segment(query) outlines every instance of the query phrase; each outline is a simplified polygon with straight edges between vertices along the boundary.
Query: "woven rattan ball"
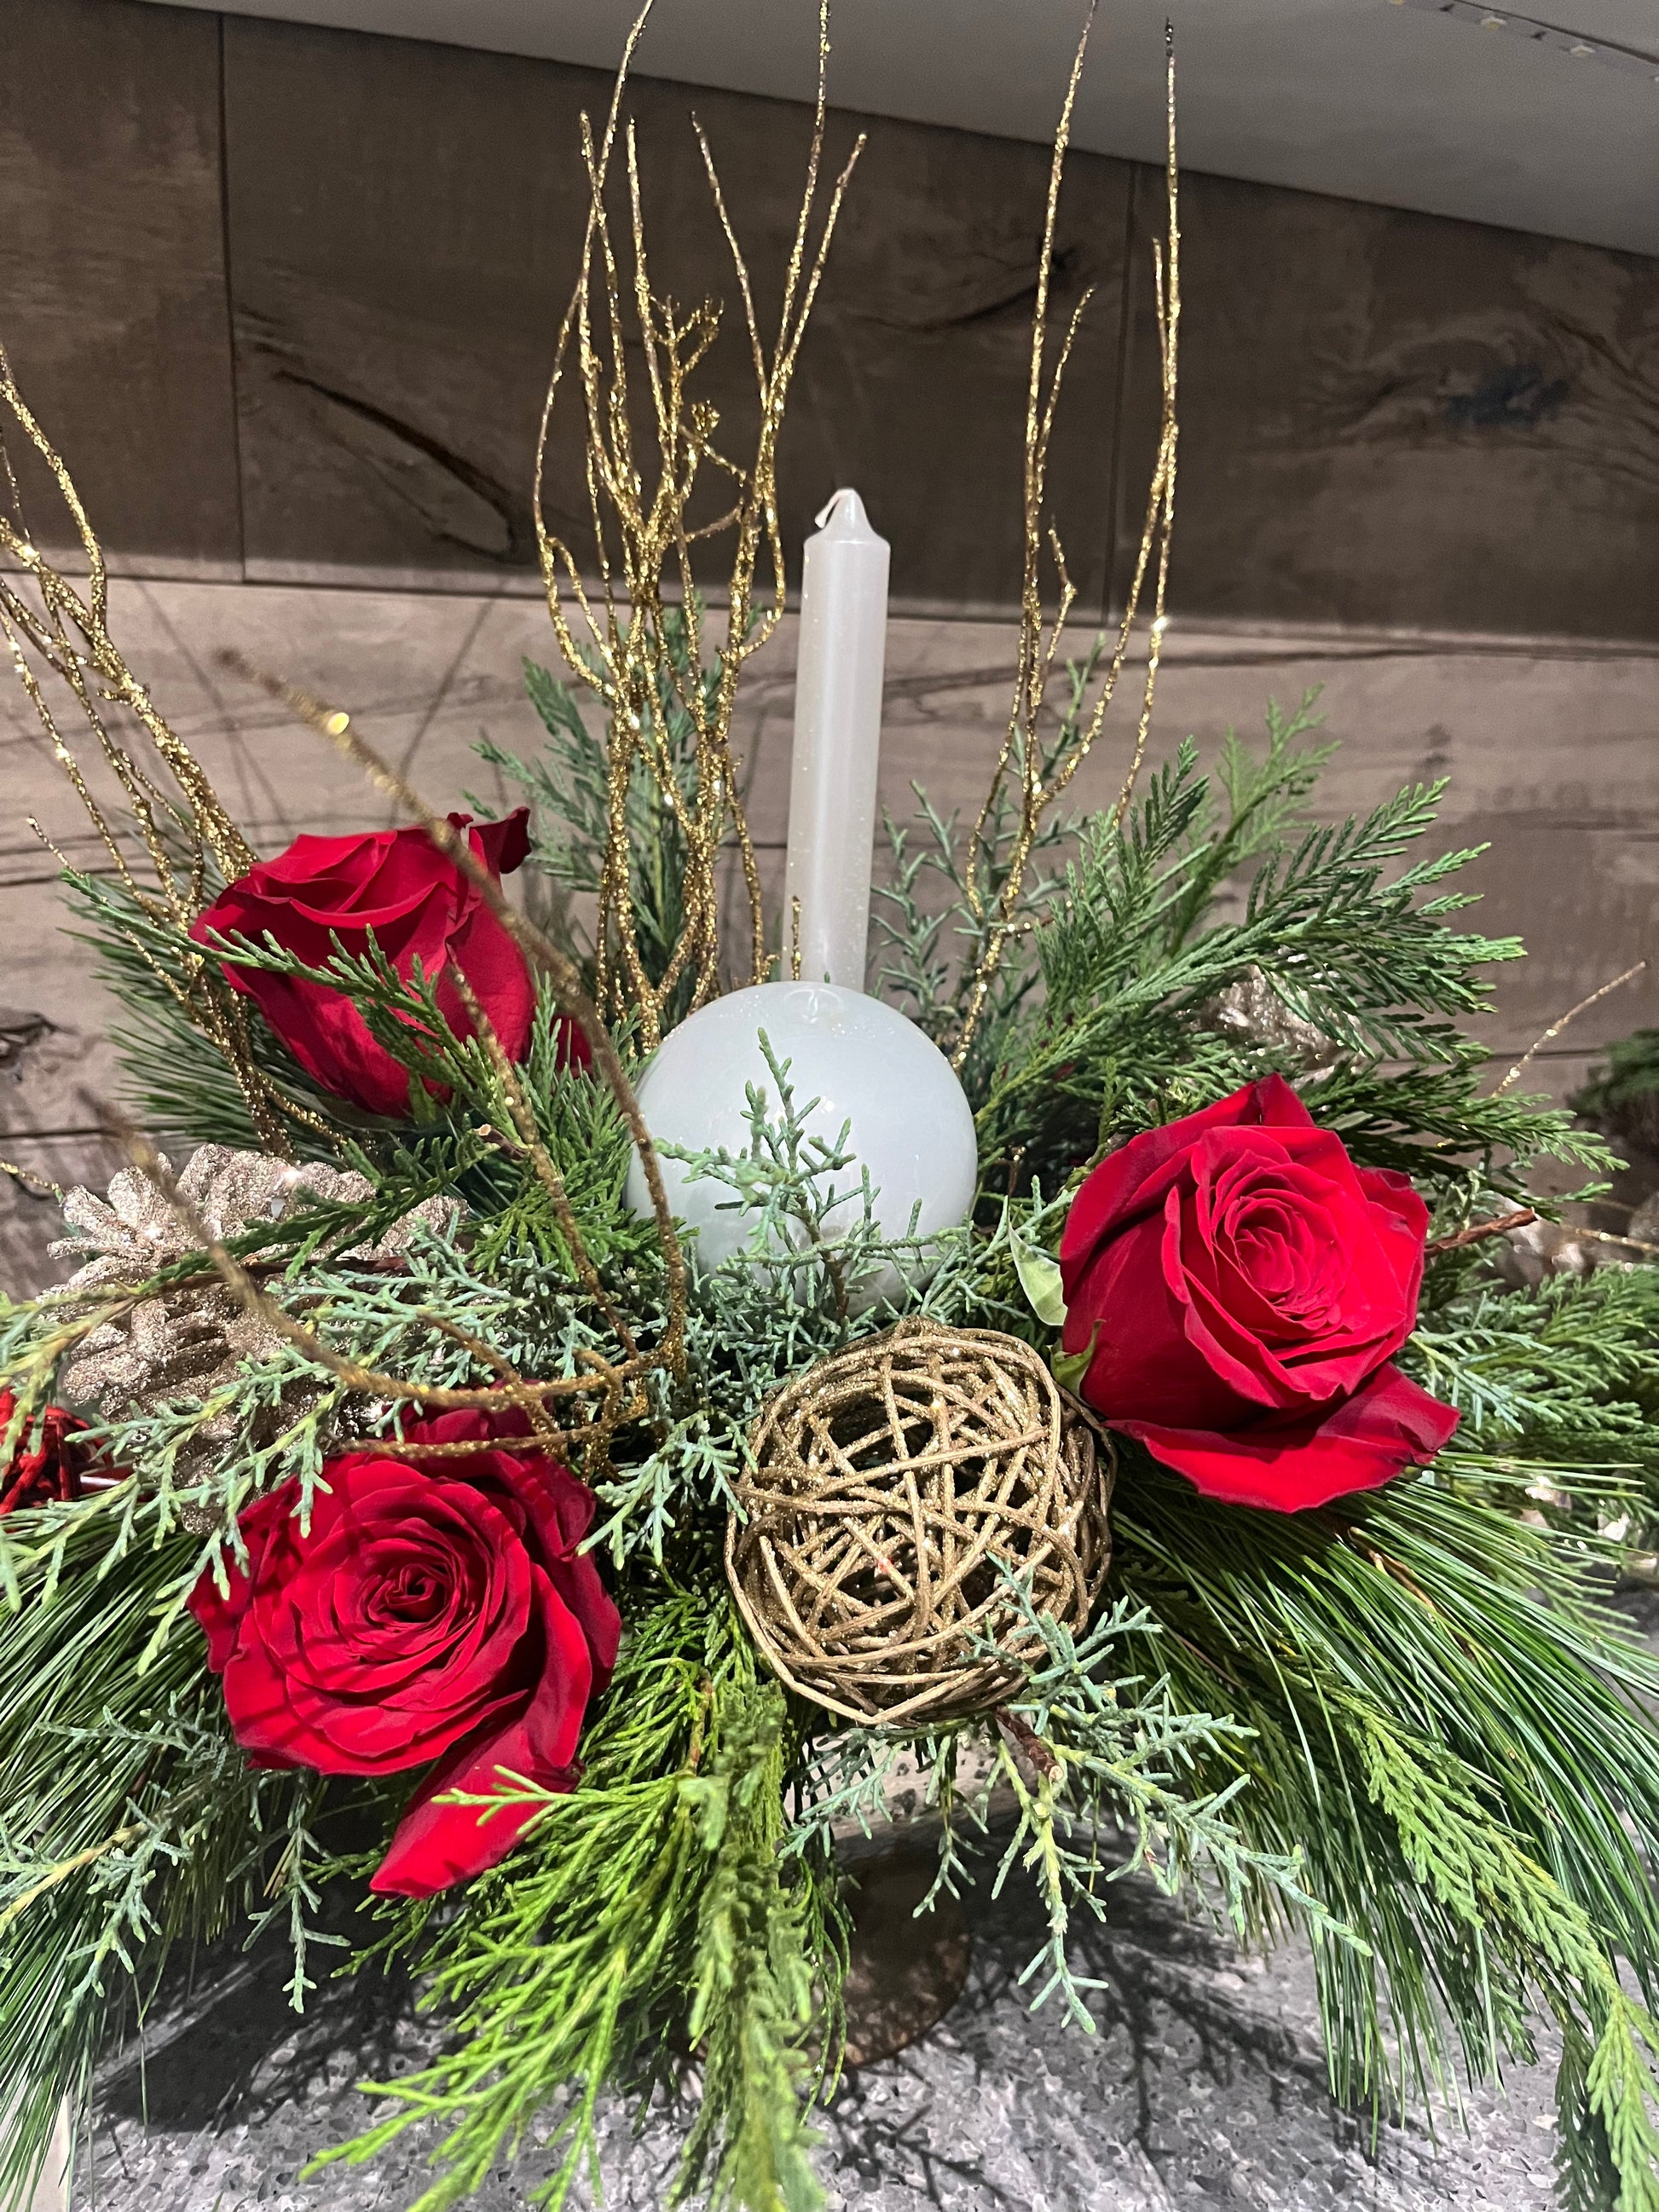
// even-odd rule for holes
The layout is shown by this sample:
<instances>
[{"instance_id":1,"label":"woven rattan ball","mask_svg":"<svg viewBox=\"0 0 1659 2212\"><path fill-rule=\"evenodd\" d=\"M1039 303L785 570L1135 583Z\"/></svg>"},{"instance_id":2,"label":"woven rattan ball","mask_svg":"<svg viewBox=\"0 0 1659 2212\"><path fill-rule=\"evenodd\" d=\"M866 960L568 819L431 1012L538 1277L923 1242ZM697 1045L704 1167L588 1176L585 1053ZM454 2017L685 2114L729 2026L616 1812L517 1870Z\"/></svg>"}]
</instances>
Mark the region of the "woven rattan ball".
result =
<instances>
[{"instance_id":1,"label":"woven rattan ball","mask_svg":"<svg viewBox=\"0 0 1659 2212\"><path fill-rule=\"evenodd\" d=\"M1046 1364L1030 1346L999 1332L955 1330L918 1318L819 1362L791 1382L766 1406L751 1435L753 1472L740 1483L726 1543L728 1579L748 1626L781 1678L816 1703L851 1718L892 1723L958 1717L994 1709L1019 1685L1019 1656L1036 1644L1006 1577L1016 1576L1038 1610L1079 1628L1085 1622L1110 1559L1107 1508L1115 1464L1109 1441L1065 1400Z\"/></svg>"}]
</instances>

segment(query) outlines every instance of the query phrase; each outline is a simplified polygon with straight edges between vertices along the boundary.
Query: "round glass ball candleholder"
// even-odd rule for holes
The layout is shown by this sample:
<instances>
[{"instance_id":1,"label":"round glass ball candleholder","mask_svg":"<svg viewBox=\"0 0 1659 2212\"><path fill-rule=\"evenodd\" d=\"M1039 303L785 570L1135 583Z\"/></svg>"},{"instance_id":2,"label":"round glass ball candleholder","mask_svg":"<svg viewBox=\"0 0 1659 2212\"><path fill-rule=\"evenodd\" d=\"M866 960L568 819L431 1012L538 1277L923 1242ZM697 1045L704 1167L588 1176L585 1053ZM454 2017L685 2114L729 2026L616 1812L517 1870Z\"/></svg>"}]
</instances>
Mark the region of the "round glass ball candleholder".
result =
<instances>
[{"instance_id":1,"label":"round glass ball candleholder","mask_svg":"<svg viewBox=\"0 0 1659 2212\"><path fill-rule=\"evenodd\" d=\"M636 1085L641 1114L656 1145L692 1152L750 1153L754 1138L747 1091L751 1085L766 1092L765 1119L775 1127L783 1118L778 1081L763 1051L762 1035L787 1080L806 1135L854 1156L849 1167L819 1174L819 1189L838 1194L817 1231L827 1241L844 1237L864 1220L860 1169L868 1170L874 1221L884 1241L921 1240L913 1256L870 1267L847 1287L850 1308L863 1311L925 1279L938 1263L927 1243L969 1219L977 1185L977 1150L972 1109L949 1062L921 1029L894 1008L866 994L836 985L781 981L747 988L707 1004L668 1034ZM712 1176L693 1176L689 1162L664 1155L660 1164L672 1213L697 1233L690 1248L693 1264L704 1272L748 1249L757 1222L729 1183ZM636 1155L629 1170L629 1199L638 1213L652 1212L643 1170ZM810 1242L805 1228L789 1224L778 1256Z\"/></svg>"}]
</instances>

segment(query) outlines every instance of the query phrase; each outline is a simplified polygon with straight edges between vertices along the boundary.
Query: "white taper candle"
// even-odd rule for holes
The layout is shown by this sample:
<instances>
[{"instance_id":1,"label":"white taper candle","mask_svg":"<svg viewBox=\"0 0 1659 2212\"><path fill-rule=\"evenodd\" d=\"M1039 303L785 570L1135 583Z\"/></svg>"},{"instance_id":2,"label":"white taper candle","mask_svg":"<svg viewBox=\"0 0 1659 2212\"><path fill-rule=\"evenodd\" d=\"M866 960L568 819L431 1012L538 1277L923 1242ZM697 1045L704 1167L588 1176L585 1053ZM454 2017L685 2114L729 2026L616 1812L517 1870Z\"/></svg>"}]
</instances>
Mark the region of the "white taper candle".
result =
<instances>
[{"instance_id":1,"label":"white taper candle","mask_svg":"<svg viewBox=\"0 0 1659 2212\"><path fill-rule=\"evenodd\" d=\"M861 991L865 982L885 644L890 545L872 530L858 493L842 489L816 518L820 529L806 541L803 575L782 933L783 973L791 974L796 949L802 981L830 982Z\"/></svg>"}]
</instances>

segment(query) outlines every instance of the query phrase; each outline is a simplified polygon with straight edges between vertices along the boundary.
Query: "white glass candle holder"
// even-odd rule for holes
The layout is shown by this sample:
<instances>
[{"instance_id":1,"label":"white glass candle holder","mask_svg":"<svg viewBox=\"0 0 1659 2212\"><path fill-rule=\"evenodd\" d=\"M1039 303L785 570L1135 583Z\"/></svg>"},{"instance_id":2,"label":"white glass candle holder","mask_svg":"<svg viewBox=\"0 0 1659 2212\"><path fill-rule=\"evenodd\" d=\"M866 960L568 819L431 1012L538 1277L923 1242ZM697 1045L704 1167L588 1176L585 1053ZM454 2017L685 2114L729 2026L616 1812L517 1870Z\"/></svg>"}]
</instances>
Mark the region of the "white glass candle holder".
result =
<instances>
[{"instance_id":1,"label":"white glass candle holder","mask_svg":"<svg viewBox=\"0 0 1659 2212\"><path fill-rule=\"evenodd\" d=\"M639 1082L637 1097L647 1127L659 1146L743 1155L752 1145L746 1086L763 1088L769 1121L782 1119L777 1084L762 1050L762 1032L787 1078L809 1134L836 1146L845 1124L854 1164L825 1178L841 1195L821 1227L827 1237L843 1237L864 1218L860 1168L866 1169L874 1194L872 1215L884 1239L932 1239L969 1218L977 1182L976 1141L971 1109L949 1063L926 1035L896 1010L859 991L802 981L753 986L709 1003L670 1033ZM744 1250L757 1225L728 1184L711 1177L693 1178L685 1162L665 1158L661 1165L672 1210L696 1235L690 1249L695 1266L706 1270ZM938 1265L924 1245L913 1258L881 1265L849 1286L849 1304L858 1311L896 1297ZM651 1212L643 1172L637 1157L629 1173L629 1200L641 1215Z\"/></svg>"}]
</instances>

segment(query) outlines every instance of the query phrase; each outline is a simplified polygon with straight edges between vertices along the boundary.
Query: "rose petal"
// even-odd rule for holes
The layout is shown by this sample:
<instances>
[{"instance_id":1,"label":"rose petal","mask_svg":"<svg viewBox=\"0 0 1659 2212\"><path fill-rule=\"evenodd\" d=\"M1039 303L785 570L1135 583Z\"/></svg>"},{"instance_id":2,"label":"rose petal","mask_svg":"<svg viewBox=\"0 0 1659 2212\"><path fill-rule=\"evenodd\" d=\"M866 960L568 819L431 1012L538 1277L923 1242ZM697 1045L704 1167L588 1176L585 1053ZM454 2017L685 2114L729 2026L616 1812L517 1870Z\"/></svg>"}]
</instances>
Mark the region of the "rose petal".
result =
<instances>
[{"instance_id":1,"label":"rose petal","mask_svg":"<svg viewBox=\"0 0 1659 2212\"><path fill-rule=\"evenodd\" d=\"M591 1526L597 1504L592 1492L564 1468L540 1454L480 1453L468 1462L470 1480L512 1494L529 1513L544 1562L560 1595L581 1623L588 1639L596 1672L596 1692L608 1684L620 1641L621 1615L605 1591L594 1561L576 1551ZM405 1427L405 1442L445 1443L478 1440L491 1435L528 1436L531 1424L521 1408L505 1404L501 1409L461 1408Z\"/></svg>"},{"instance_id":2,"label":"rose petal","mask_svg":"<svg viewBox=\"0 0 1659 2212\"><path fill-rule=\"evenodd\" d=\"M591 1556L585 1554L563 1560L550 1561L547 1571L556 1592L582 1627L593 1667L592 1694L597 1695L609 1686L620 1644L622 1624L618 1609L605 1589L596 1563Z\"/></svg>"},{"instance_id":3,"label":"rose petal","mask_svg":"<svg viewBox=\"0 0 1659 2212\"><path fill-rule=\"evenodd\" d=\"M532 1570L523 1544L486 1497L463 1481L434 1482L395 1462L377 1462L363 1472L362 1512L343 1517L324 1544L310 1547L301 1565L262 1613L264 1651L283 1674L295 1719L315 1734L333 1759L361 1761L364 1770L394 1771L438 1754L522 1694L530 1684L524 1644L532 1606ZM387 1528L421 1533L470 1584L471 1611L443 1650L433 1650L423 1634L373 1629L341 1616L335 1593L379 1571L379 1552Z\"/></svg>"},{"instance_id":4,"label":"rose petal","mask_svg":"<svg viewBox=\"0 0 1659 2212\"><path fill-rule=\"evenodd\" d=\"M1080 1388L1085 1401L1109 1419L1121 1415L1154 1419L1182 1417L1221 1422L1255 1409L1206 1359L1188 1337L1186 1306L1170 1287L1162 1253L1165 1223L1158 1217L1139 1221L1106 1242L1091 1263L1069 1286L1067 1318L1061 1335L1064 1352L1075 1358L1093 1347L1093 1356Z\"/></svg>"},{"instance_id":5,"label":"rose petal","mask_svg":"<svg viewBox=\"0 0 1659 2212\"><path fill-rule=\"evenodd\" d=\"M436 1802L447 1791L487 1794L504 1787L507 1775L517 1775L550 1790L568 1790L574 1784L574 1760L593 1677L587 1642L580 1625L544 1576L538 1574L539 1610L547 1646L540 1680L534 1695L508 1723L469 1740L441 1764L416 1792L369 1886L375 1893L424 1897L477 1874L503 1858L536 1814L535 1804L495 1809L486 1820L477 1808Z\"/></svg>"},{"instance_id":6,"label":"rose petal","mask_svg":"<svg viewBox=\"0 0 1659 2212\"><path fill-rule=\"evenodd\" d=\"M1416 1280L1409 1255L1382 1249L1381 1238L1410 1242L1412 1217L1427 1221L1413 1193L1402 1213L1394 1178L1372 1197L1335 1134L1316 1127L1284 1085L1263 1106L1285 1117L1273 1123L1214 1125L1212 1115L1197 1115L1172 1127L1194 1135L1139 1187L1136 1206L1159 1189L1164 1220L1157 1262L1162 1295L1155 1295L1142 1243L1145 1218L1134 1213L1099 1239L1091 1261L1073 1269L1064 1343L1069 1353L1097 1345L1083 1395L1107 1414L1226 1428L1265 1409L1350 1394L1403 1343L1414 1318ZM1278 1305L1243 1271L1246 1255L1226 1239L1246 1213L1277 1240Z\"/></svg>"},{"instance_id":7,"label":"rose petal","mask_svg":"<svg viewBox=\"0 0 1659 2212\"><path fill-rule=\"evenodd\" d=\"M1346 1493L1382 1485L1409 1466L1426 1466L1450 1439L1460 1417L1391 1364L1383 1367L1340 1404L1297 1415L1276 1415L1227 1433L1138 1420L1112 1419L1110 1425L1142 1441L1155 1457L1188 1477L1203 1494L1226 1502L1285 1512L1306 1510Z\"/></svg>"},{"instance_id":8,"label":"rose petal","mask_svg":"<svg viewBox=\"0 0 1659 2212\"><path fill-rule=\"evenodd\" d=\"M228 1590L222 1595L213 1570L204 1570L188 1600L190 1610L207 1635L209 1667L222 1673L228 1660L252 1595L254 1583L273 1535L290 1516L300 1498L300 1484L291 1481L253 1501L240 1515L237 1528L249 1562L245 1569L227 1548L223 1562L228 1582Z\"/></svg>"},{"instance_id":9,"label":"rose petal","mask_svg":"<svg viewBox=\"0 0 1659 2212\"><path fill-rule=\"evenodd\" d=\"M465 976L510 1061L521 1061L527 1048L535 1007L535 988L523 952L495 914L481 902L457 929L448 945L448 959ZM437 993L441 1008L456 1035L468 1037L474 1032L471 1018L447 970Z\"/></svg>"},{"instance_id":10,"label":"rose petal","mask_svg":"<svg viewBox=\"0 0 1659 2212\"><path fill-rule=\"evenodd\" d=\"M412 1851L427 1871L404 1875L422 1894L504 1855L530 1815L481 1825L474 1814L430 1802L457 1785L487 1792L504 1765L556 1788L568 1786L587 1699L615 1665L621 1621L592 1560L574 1553L596 1510L592 1492L542 1451L484 1450L467 1457L386 1458L371 1447L326 1463L308 1534L300 1532L295 1483L255 1503L245 1516L255 1554L228 1602L210 1588L193 1600L209 1632L233 1729L255 1764L346 1774L386 1774L440 1760L418 1792L394 1846L386 1887L402 1887L398 1854ZM408 1426L410 1441L478 1441L528 1435L527 1416L505 1401Z\"/></svg>"},{"instance_id":11,"label":"rose petal","mask_svg":"<svg viewBox=\"0 0 1659 2212\"><path fill-rule=\"evenodd\" d=\"M1428 1207L1407 1176L1389 1170L1356 1169L1357 1181L1370 1207L1379 1252L1394 1269L1403 1300L1413 1321L1425 1260L1425 1245L1430 1217Z\"/></svg>"},{"instance_id":12,"label":"rose petal","mask_svg":"<svg viewBox=\"0 0 1659 2212\"><path fill-rule=\"evenodd\" d=\"M372 1037L360 1013L341 993L288 978L221 963L230 988L254 1000L270 1029L324 1091L368 1111L394 1118L407 1118L410 1073Z\"/></svg>"},{"instance_id":13,"label":"rose petal","mask_svg":"<svg viewBox=\"0 0 1659 2212\"><path fill-rule=\"evenodd\" d=\"M521 805L500 820L472 825L470 838L474 850L497 878L517 870L530 853L529 807ZM452 814L448 818L457 828L468 825L471 817L460 814Z\"/></svg>"},{"instance_id":14,"label":"rose petal","mask_svg":"<svg viewBox=\"0 0 1659 2212\"><path fill-rule=\"evenodd\" d=\"M1140 1133L1099 1164L1086 1178L1072 1205L1062 1237L1060 1259L1064 1290L1069 1304L1073 1296L1073 1269L1080 1267L1102 1237L1115 1229L1133 1214L1162 1206L1170 1168L1179 1169L1196 1139L1207 1130L1238 1127L1311 1128L1313 1119L1289 1085L1274 1074L1180 1121Z\"/></svg>"},{"instance_id":15,"label":"rose petal","mask_svg":"<svg viewBox=\"0 0 1659 2212\"><path fill-rule=\"evenodd\" d=\"M419 829L331 839L301 836L273 861L258 863L229 887L191 927L192 939L207 945L215 936L272 939L311 967L325 966L336 947L361 956L371 940L406 981L419 967L438 987L446 1017L461 1035L471 1029L453 981L442 982L450 962L459 962L511 1058L521 1058L527 1045L535 995L524 956L469 881ZM222 969L232 988L256 1002L268 1024L319 1085L367 1110L398 1119L408 1116L410 1075L395 1056L376 1043L350 996L325 986L225 963ZM517 866L528 850L526 809L499 823L481 825L470 833L473 852L493 868Z\"/></svg>"}]
</instances>

